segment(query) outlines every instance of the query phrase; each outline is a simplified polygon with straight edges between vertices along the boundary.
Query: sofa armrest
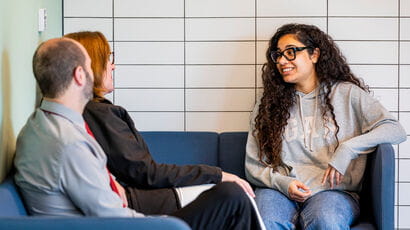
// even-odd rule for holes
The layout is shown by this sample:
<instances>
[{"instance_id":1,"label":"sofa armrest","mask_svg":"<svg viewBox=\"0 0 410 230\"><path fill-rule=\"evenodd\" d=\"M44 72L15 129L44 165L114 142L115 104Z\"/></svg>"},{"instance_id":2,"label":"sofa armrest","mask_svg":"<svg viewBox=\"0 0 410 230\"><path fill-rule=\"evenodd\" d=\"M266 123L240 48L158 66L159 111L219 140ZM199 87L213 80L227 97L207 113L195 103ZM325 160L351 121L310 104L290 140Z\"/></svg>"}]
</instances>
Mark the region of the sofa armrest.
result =
<instances>
[{"instance_id":1,"label":"sofa armrest","mask_svg":"<svg viewBox=\"0 0 410 230\"><path fill-rule=\"evenodd\" d=\"M183 221L173 217L157 217L135 218L107 218L87 217L65 218L39 217L18 217L14 218L0 218L0 229L5 229L22 230L26 229L37 230L64 230L70 229L81 230L91 230L89 229L108 230L113 229L120 230L127 230L134 229L143 230L154 229L177 230L188 230L191 228Z\"/></svg>"},{"instance_id":2,"label":"sofa armrest","mask_svg":"<svg viewBox=\"0 0 410 230\"><path fill-rule=\"evenodd\" d=\"M395 191L394 193L395 185L395 167L394 150L390 144L380 144L372 155L369 156L371 183L371 187L372 199L371 201L373 208L374 221L376 225L377 229L386 230L394 229L394 199Z\"/></svg>"}]
</instances>

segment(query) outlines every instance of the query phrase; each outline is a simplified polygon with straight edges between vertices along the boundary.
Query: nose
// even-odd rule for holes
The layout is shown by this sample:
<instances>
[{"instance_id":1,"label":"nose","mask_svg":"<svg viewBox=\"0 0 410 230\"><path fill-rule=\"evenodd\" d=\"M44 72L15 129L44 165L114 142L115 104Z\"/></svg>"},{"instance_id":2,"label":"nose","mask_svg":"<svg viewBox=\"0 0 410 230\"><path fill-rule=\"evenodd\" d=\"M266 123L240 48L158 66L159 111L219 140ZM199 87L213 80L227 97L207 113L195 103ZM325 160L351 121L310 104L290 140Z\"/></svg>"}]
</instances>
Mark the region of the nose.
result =
<instances>
[{"instance_id":1,"label":"nose","mask_svg":"<svg viewBox=\"0 0 410 230\"><path fill-rule=\"evenodd\" d=\"M116 67L114 63L112 63L111 66L112 70L115 70Z\"/></svg>"},{"instance_id":2,"label":"nose","mask_svg":"<svg viewBox=\"0 0 410 230\"><path fill-rule=\"evenodd\" d=\"M288 61L285 57L284 55L281 55L278 59L277 63L281 65L287 64L288 62Z\"/></svg>"}]
</instances>

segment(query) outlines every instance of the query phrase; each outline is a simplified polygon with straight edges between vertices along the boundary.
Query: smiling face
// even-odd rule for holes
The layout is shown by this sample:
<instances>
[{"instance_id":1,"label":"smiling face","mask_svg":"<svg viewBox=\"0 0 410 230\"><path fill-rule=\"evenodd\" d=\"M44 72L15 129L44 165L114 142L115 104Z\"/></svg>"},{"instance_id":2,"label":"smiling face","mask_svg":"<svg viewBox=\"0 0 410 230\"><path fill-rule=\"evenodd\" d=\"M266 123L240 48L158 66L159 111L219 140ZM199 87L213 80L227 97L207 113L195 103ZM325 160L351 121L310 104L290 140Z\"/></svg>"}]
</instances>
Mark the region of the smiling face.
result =
<instances>
[{"instance_id":1,"label":"smiling face","mask_svg":"<svg viewBox=\"0 0 410 230\"><path fill-rule=\"evenodd\" d=\"M284 56L280 57L276 66L279 72L282 76L285 82L295 84L296 91L297 90L305 93L309 93L316 88L318 79L315 69L315 64L319 57L319 51L316 47L313 52L313 54L309 54L309 49L305 49L301 51L296 51L296 57L293 61L288 61ZM280 38L277 45L278 51L283 51L288 48L293 47L305 47L305 45L298 40L294 34L287 34Z\"/></svg>"}]
</instances>

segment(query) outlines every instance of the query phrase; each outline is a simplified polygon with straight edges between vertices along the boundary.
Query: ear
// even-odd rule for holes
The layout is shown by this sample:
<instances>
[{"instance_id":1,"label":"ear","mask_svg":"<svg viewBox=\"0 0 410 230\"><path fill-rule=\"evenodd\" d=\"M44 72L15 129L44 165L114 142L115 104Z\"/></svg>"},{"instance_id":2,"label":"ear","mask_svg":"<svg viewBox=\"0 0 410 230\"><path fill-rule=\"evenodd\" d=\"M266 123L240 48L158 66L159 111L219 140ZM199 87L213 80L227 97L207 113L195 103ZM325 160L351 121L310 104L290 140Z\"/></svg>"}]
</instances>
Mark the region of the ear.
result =
<instances>
[{"instance_id":1,"label":"ear","mask_svg":"<svg viewBox=\"0 0 410 230\"><path fill-rule=\"evenodd\" d=\"M311 59L313 63L317 63L318 60L320 56L320 50L319 48L315 48L313 51L313 53L310 58L311 58Z\"/></svg>"},{"instance_id":2,"label":"ear","mask_svg":"<svg viewBox=\"0 0 410 230\"><path fill-rule=\"evenodd\" d=\"M85 84L86 80L86 76L84 70L82 66L78 66L74 69L73 78L76 85L81 86Z\"/></svg>"}]
</instances>

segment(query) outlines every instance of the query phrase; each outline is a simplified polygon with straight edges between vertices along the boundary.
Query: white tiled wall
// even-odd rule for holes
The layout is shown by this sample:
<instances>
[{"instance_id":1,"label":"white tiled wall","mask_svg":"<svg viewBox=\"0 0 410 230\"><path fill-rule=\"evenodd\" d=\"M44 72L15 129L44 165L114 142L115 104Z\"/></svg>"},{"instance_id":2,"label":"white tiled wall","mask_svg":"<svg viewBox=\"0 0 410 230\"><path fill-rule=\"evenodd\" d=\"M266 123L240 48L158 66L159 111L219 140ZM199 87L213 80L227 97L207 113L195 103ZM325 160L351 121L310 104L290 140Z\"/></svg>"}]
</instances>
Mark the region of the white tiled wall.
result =
<instances>
[{"instance_id":1,"label":"white tiled wall","mask_svg":"<svg viewBox=\"0 0 410 230\"><path fill-rule=\"evenodd\" d=\"M104 33L116 54L115 91L109 98L128 109L139 130L232 131L247 131L249 115L256 97L261 93L261 66L266 61L265 54L268 42L278 26L291 22L314 24L330 34L343 51L354 73L363 78L371 87L374 94L394 115L398 117L410 136L410 0L312 0L308 1L292 0L282 1L274 0L118 0L64 0L64 33L82 30L98 30ZM410 176L410 140L395 147L397 160L396 171L396 207L395 212L396 228L410 228Z\"/></svg>"}]
</instances>

